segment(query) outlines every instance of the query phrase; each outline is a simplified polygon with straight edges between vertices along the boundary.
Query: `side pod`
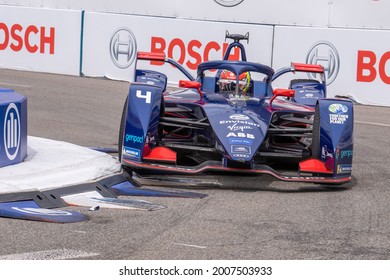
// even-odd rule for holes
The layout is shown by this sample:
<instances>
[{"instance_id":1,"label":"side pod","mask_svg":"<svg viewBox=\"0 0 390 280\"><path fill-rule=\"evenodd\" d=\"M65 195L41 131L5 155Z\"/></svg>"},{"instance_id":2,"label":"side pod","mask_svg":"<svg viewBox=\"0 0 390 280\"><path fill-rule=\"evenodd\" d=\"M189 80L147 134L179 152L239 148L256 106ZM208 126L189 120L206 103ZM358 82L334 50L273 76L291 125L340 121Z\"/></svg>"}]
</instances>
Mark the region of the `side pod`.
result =
<instances>
[{"instance_id":1,"label":"side pod","mask_svg":"<svg viewBox=\"0 0 390 280\"><path fill-rule=\"evenodd\" d=\"M123 130L123 134L119 137L123 137L121 152L122 158L126 158L133 161L141 161L141 158L149 153L151 149L155 147L158 136L158 125L162 107L161 108L163 92L161 87L147 84L137 83L131 84L123 116L126 120L122 120Z\"/></svg>"},{"instance_id":2,"label":"side pod","mask_svg":"<svg viewBox=\"0 0 390 280\"><path fill-rule=\"evenodd\" d=\"M350 177L352 170L353 146L353 122L354 118L353 111L353 105L350 101L338 99L319 99L316 108L316 112L315 121L313 129L313 157L323 162L325 166L333 175L333 177Z\"/></svg>"}]
</instances>

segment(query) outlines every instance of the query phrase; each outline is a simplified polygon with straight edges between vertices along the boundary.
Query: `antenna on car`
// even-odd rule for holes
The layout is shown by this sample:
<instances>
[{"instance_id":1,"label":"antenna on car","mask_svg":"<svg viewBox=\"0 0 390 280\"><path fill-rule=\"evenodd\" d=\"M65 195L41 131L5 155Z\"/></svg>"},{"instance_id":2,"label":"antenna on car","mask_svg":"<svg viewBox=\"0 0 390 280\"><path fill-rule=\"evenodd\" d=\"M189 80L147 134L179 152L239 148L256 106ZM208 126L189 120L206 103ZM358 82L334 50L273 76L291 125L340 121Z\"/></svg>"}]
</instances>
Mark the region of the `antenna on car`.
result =
<instances>
[{"instance_id":1,"label":"antenna on car","mask_svg":"<svg viewBox=\"0 0 390 280\"><path fill-rule=\"evenodd\" d=\"M229 45L225 53L223 60L228 60L229 58L230 53L233 48L239 48L241 51L241 57L242 61L247 61L246 56L245 50L244 46L239 42L242 40L246 40L248 44L249 42L249 33L248 31L245 35L237 34L230 34L226 29L225 38L225 42L227 38L228 39L232 39L235 40L231 43Z\"/></svg>"},{"instance_id":2,"label":"antenna on car","mask_svg":"<svg viewBox=\"0 0 390 280\"><path fill-rule=\"evenodd\" d=\"M239 43L241 39L242 40L246 40L248 44L249 42L249 33L248 31L245 35L237 34L230 34L226 29L225 38L225 42L227 38L228 39L233 39L235 43Z\"/></svg>"}]
</instances>

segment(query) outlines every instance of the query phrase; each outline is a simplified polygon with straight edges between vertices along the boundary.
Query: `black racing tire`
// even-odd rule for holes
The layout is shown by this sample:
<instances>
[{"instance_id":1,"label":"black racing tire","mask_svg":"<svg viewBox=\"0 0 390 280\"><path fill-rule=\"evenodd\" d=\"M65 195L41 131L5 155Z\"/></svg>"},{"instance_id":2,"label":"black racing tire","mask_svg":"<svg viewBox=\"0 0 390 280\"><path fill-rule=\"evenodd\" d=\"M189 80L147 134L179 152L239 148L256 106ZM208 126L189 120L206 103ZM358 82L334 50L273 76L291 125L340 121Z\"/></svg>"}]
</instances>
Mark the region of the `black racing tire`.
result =
<instances>
[{"instance_id":1,"label":"black racing tire","mask_svg":"<svg viewBox=\"0 0 390 280\"><path fill-rule=\"evenodd\" d=\"M315 111L313 124L312 141L311 152L311 156L318 159L320 156L320 116L319 105L318 102L315 108Z\"/></svg>"},{"instance_id":2,"label":"black racing tire","mask_svg":"<svg viewBox=\"0 0 390 280\"><path fill-rule=\"evenodd\" d=\"M123 108L120 125L118 140L118 157L120 162L121 162L122 156L123 146L124 134L125 130L127 113L128 103L128 97L127 97Z\"/></svg>"}]
</instances>

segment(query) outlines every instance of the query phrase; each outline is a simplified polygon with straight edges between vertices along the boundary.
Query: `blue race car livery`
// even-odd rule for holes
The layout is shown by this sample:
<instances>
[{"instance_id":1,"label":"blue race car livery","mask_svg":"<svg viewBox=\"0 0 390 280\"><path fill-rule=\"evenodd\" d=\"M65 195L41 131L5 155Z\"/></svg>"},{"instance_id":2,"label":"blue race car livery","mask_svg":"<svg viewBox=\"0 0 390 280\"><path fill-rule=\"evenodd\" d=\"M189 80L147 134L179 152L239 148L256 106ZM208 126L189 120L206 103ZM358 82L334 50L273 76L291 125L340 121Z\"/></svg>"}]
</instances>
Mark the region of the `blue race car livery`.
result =
<instances>
[{"instance_id":1,"label":"blue race car livery","mask_svg":"<svg viewBox=\"0 0 390 280\"><path fill-rule=\"evenodd\" d=\"M351 181L353 146L353 105L351 101L343 99L327 98L324 70L322 66L296 63L275 72L270 66L247 61L244 45L239 41L248 40L249 35L230 34L226 32L226 38L234 40L227 49L224 60L203 62L198 66L196 78L186 71L180 64L161 53L138 52L137 60L157 61L171 64L187 78L178 82L180 89L167 90L167 75L156 71L136 69L135 82L130 84L129 92L124 106L119 136L119 157L124 168L141 176L147 174L170 175L224 174L229 173L269 175L279 180L331 184L341 184ZM318 78L292 79L289 86L284 89L273 87L274 82L286 73L294 74L301 72ZM235 48L241 48L241 61L228 61L230 51Z\"/></svg>"}]
</instances>

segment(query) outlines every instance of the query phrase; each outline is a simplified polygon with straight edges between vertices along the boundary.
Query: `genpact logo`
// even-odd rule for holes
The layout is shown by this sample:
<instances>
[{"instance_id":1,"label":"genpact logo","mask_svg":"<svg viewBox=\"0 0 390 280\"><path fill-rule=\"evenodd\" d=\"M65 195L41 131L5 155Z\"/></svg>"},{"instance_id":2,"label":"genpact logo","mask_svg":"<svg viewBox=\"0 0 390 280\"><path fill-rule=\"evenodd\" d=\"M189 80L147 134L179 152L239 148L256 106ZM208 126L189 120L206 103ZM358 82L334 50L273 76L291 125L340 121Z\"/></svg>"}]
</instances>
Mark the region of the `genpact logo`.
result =
<instances>
[{"instance_id":1,"label":"genpact logo","mask_svg":"<svg viewBox=\"0 0 390 280\"><path fill-rule=\"evenodd\" d=\"M306 64L319 64L323 66L325 71L327 82L328 85L332 83L337 77L339 71L340 65L340 60L339 55L336 48L330 43L326 41L319 41L312 46L307 55L306 60ZM315 73L309 73L308 76L313 79L315 79Z\"/></svg>"},{"instance_id":2,"label":"genpact logo","mask_svg":"<svg viewBox=\"0 0 390 280\"><path fill-rule=\"evenodd\" d=\"M217 3L222 6L227 7L233 7L238 5L244 1L245 0L213 0Z\"/></svg>"},{"instance_id":3,"label":"genpact logo","mask_svg":"<svg viewBox=\"0 0 390 280\"><path fill-rule=\"evenodd\" d=\"M114 64L118 67L122 69L126 69L134 62L137 50L136 39L134 35L131 30L125 27L123 27L116 30L112 36L110 42L110 52L111 58Z\"/></svg>"},{"instance_id":4,"label":"genpact logo","mask_svg":"<svg viewBox=\"0 0 390 280\"><path fill-rule=\"evenodd\" d=\"M144 137L142 136L138 136L130 134L126 134L125 139L126 142L141 143L145 142L144 141Z\"/></svg>"}]
</instances>

